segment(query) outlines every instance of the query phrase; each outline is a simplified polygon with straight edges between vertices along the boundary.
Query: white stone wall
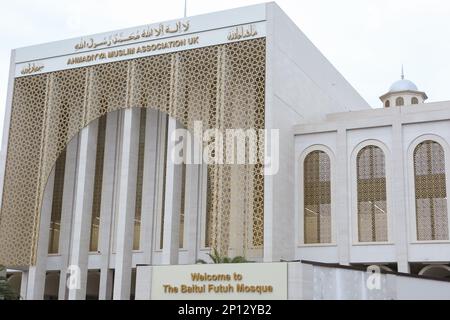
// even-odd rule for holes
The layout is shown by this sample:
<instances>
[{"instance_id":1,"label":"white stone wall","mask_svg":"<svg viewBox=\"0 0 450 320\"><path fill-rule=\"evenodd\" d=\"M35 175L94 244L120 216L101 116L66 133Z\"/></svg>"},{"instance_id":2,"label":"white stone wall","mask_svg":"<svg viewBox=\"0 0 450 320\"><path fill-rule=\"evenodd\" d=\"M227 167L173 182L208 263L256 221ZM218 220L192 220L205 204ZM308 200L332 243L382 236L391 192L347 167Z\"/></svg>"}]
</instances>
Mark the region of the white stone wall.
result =
<instances>
[{"instance_id":1,"label":"white stone wall","mask_svg":"<svg viewBox=\"0 0 450 320\"><path fill-rule=\"evenodd\" d=\"M88 252L90 228L95 150L96 122L83 130L68 146L63 199L63 211L61 225L60 254L47 256L49 212L42 215L38 265L23 273L22 290L27 298L42 299L45 285L45 271L60 271L58 299L83 299L90 288L88 281L90 271L100 270L99 299L127 299L133 287L133 269L138 265L184 264L193 263L199 258L205 258L209 250L203 246L206 205L206 172L204 166L188 166L186 171L185 248L178 248L177 217L175 207L179 197L179 173L170 163L165 164L162 151L169 142L165 134L166 116L157 112L147 111L143 197L142 205L141 248L138 252L130 250L132 242L131 228L133 221L136 167L139 110L126 110L107 115L105 154L100 220L99 253ZM265 29L267 48L266 100L266 128L280 130L280 170L275 176L265 176L264 261L295 258L297 245L296 222L295 167L294 125L325 119L326 114L330 112L369 109L368 105L362 98L274 2L212 15L204 15L192 19L193 33L211 29L228 27L237 24L266 22ZM74 39L20 50L17 62L46 58L50 48L55 56L72 49ZM66 269L73 264L81 266L81 290L66 290ZM168 177L166 200L162 199L163 180ZM12 102L8 99L5 127L8 122ZM160 249L160 229L164 229L164 249ZM16 69L13 55L11 69L11 85ZM227 41L221 38L202 45L209 45ZM349 257L345 252L328 259L333 261L339 257ZM167 208L163 225L160 213L162 208ZM170 119L168 129L175 129L177 124ZM3 144L7 141L8 133L5 129ZM46 197L51 198L52 190L47 190ZM4 170L4 161L1 162L0 175ZM330 245L329 254L337 251ZM336 241L343 239L336 234ZM260 36L265 36L262 28ZM4 146L2 160L6 150Z\"/></svg>"},{"instance_id":2,"label":"white stone wall","mask_svg":"<svg viewBox=\"0 0 450 320\"><path fill-rule=\"evenodd\" d=\"M179 209L170 207L175 203L180 203L179 196L172 201L170 197L177 195L176 190L181 190L181 175L173 175L165 185L166 201L162 202L163 177L171 176L166 172L174 169L171 158L167 159L168 163L164 164L164 152L170 136L170 131L180 126L172 117L167 123L167 115L154 110L147 110L144 153L143 192L141 219L140 250L132 250L136 187L140 109L127 109L108 114L106 122L105 145L99 229L98 252L89 252L94 173L98 120L84 128L67 146L61 219L61 229L58 254L48 254L49 231L54 173L52 173L47 185L42 211L37 264L24 274L28 289L24 291L26 299L43 299L46 282L45 272L60 272L59 288L55 294L61 299L85 299L88 288L92 294L92 284L89 279L97 279L99 299L129 299L135 280L131 270L140 264L152 265L195 262L202 248L197 238L204 227L195 223L202 212L203 206L192 206L191 199L197 199L202 191L193 183L199 180L199 170L191 172L186 178L186 193L191 195L186 200L184 232L187 247L178 249L179 219ZM80 288L72 290L66 288L66 271L71 264L80 267ZM159 234L164 228L164 250L160 249ZM92 271L99 271L101 277L87 277ZM165 217L163 225L159 215L164 206ZM166 123L172 124L166 136Z\"/></svg>"},{"instance_id":3,"label":"white stone wall","mask_svg":"<svg viewBox=\"0 0 450 320\"><path fill-rule=\"evenodd\" d=\"M297 124L309 123L325 119L326 114L333 112L369 109L369 105L319 51L301 31L274 2L267 4L267 67L266 90L266 129L279 129L280 142L279 147L279 160L280 166L278 174L265 177L264 261L277 261L281 258L289 260L295 257L294 234L295 230L292 222L295 218L294 197L295 177L291 174L295 171L293 159L295 157L292 128Z\"/></svg>"},{"instance_id":4,"label":"white stone wall","mask_svg":"<svg viewBox=\"0 0 450 320\"><path fill-rule=\"evenodd\" d=\"M444 281L421 278L398 274L374 274L369 272L347 269L323 266L313 265L306 263L293 263L289 265L289 272L301 274L300 281L295 282L293 277L289 277L289 285L295 285L302 296L289 294L289 299L328 300L428 300L446 300L450 299L450 282Z\"/></svg>"},{"instance_id":5,"label":"white stone wall","mask_svg":"<svg viewBox=\"0 0 450 320\"><path fill-rule=\"evenodd\" d=\"M450 262L450 241L416 241L416 229L413 156L413 151L416 145L425 140L431 139L441 143L446 155L446 168L447 190L449 186L450 162L450 101L418 105L356 112L340 113L329 115L326 121L305 125L298 125L295 130L295 193L296 259L339 263L343 264L356 263L397 263L400 272L409 272L408 264L414 262ZM358 243L356 217L356 167L355 154L366 144L374 144L381 147L385 154L387 183L387 199L389 240L385 243ZM305 245L301 243L302 235L303 204L302 185L302 155L316 148L326 148L330 155L334 180L332 190L332 199L335 203L332 224L336 241L332 244L320 245Z\"/></svg>"}]
</instances>

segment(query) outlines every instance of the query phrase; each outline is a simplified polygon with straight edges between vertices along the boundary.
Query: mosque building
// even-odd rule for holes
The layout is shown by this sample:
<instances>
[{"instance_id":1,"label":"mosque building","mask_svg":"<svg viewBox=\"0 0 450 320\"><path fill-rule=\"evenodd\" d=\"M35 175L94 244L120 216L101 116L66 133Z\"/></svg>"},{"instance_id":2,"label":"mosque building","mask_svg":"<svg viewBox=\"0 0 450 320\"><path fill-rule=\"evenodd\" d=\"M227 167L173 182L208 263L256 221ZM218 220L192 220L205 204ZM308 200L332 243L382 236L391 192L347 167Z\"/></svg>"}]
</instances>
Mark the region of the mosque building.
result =
<instances>
[{"instance_id":1,"label":"mosque building","mask_svg":"<svg viewBox=\"0 0 450 320\"><path fill-rule=\"evenodd\" d=\"M380 98L383 108L372 108L274 2L12 50L0 167L0 264L9 268L9 280L23 299L164 299L166 294L183 298L175 284L170 286L163 281L173 281L195 295L207 300L207 283L176 281L185 274L219 269L221 283L214 283L212 288L227 288L228 294L236 294L236 288L253 298L256 290L264 287L264 297L286 299L359 298L409 298L426 294L450 298L450 247L447 191L450 186L450 101L426 103L427 94L402 75ZM218 149L229 133L244 136L242 146L258 154L258 161L234 164L220 159L234 156L234 146ZM242 257L259 265L241 264L228 275L223 266L209 264L211 252L227 258ZM381 270L383 288L375 293L364 287L368 273L361 271L375 266ZM198 158L217 161L188 161L189 154L200 155L190 143L198 129L202 136L201 147L210 150ZM177 140L183 141L182 162L173 161ZM231 281L254 281L236 284L235 290Z\"/></svg>"}]
</instances>

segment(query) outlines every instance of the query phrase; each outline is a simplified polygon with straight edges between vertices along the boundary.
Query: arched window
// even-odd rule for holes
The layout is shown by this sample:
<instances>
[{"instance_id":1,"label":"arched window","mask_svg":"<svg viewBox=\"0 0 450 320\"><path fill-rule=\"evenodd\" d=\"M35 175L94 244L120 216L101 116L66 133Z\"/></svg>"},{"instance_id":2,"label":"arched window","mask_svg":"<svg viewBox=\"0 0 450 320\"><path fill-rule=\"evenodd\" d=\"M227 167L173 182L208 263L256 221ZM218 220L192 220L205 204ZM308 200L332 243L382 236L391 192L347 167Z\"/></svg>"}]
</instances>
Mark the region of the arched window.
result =
<instances>
[{"instance_id":1,"label":"arched window","mask_svg":"<svg viewBox=\"0 0 450 320\"><path fill-rule=\"evenodd\" d=\"M417 97L413 97L411 100L411 104L418 104L419 102L419 101Z\"/></svg>"},{"instance_id":2,"label":"arched window","mask_svg":"<svg viewBox=\"0 0 450 320\"><path fill-rule=\"evenodd\" d=\"M449 240L448 229L447 198L446 189L445 164L445 157L443 148L438 142L427 140L418 145L414 151L414 164L415 186L417 234L417 239L422 241L431 240Z\"/></svg>"},{"instance_id":3,"label":"arched window","mask_svg":"<svg viewBox=\"0 0 450 320\"><path fill-rule=\"evenodd\" d=\"M360 150L357 156L357 198L358 238L359 242L383 242L388 241L387 221L386 186L385 157L383 151L378 147L373 145L369 145Z\"/></svg>"},{"instance_id":4,"label":"arched window","mask_svg":"<svg viewBox=\"0 0 450 320\"><path fill-rule=\"evenodd\" d=\"M396 97L396 106L403 106L404 104L404 99L402 97L398 97L397 99Z\"/></svg>"},{"instance_id":5,"label":"arched window","mask_svg":"<svg viewBox=\"0 0 450 320\"><path fill-rule=\"evenodd\" d=\"M304 161L304 244L323 243L331 243L331 185L330 158L325 152L317 150L312 152L307 155Z\"/></svg>"},{"instance_id":6,"label":"arched window","mask_svg":"<svg viewBox=\"0 0 450 320\"><path fill-rule=\"evenodd\" d=\"M387 100L385 102L385 107L388 108L390 107L390 102L391 101Z\"/></svg>"}]
</instances>

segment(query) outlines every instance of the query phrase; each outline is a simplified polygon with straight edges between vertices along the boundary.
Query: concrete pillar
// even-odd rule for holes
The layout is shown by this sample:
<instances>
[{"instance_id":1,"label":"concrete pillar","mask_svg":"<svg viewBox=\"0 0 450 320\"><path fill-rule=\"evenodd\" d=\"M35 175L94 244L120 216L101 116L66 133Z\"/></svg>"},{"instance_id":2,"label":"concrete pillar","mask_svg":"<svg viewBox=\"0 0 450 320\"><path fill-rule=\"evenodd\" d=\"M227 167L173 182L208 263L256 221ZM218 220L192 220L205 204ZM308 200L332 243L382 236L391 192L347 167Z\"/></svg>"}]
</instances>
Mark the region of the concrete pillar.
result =
<instances>
[{"instance_id":1,"label":"concrete pillar","mask_svg":"<svg viewBox=\"0 0 450 320\"><path fill-rule=\"evenodd\" d=\"M147 109L146 114L145 146L144 157L142 194L141 227L141 250L144 254L144 264L152 264L152 258L154 221L156 209L156 186L157 166L158 132L164 127L161 123L160 114L157 110Z\"/></svg>"},{"instance_id":2,"label":"concrete pillar","mask_svg":"<svg viewBox=\"0 0 450 320\"><path fill-rule=\"evenodd\" d=\"M302 288L302 294L301 292L302 299L307 300L313 300L314 298L314 268L312 265L308 264L302 264L301 270Z\"/></svg>"},{"instance_id":3,"label":"concrete pillar","mask_svg":"<svg viewBox=\"0 0 450 320\"><path fill-rule=\"evenodd\" d=\"M28 270L23 270L25 271L22 271L21 279L20 294L20 299L26 299L27 295L28 278L29 272Z\"/></svg>"},{"instance_id":4,"label":"concrete pillar","mask_svg":"<svg viewBox=\"0 0 450 320\"><path fill-rule=\"evenodd\" d=\"M200 193L201 189L200 172L201 165L197 164L191 164L186 166L186 178L185 201L185 234L186 232L184 247L188 252L188 259L187 263L192 264L196 262L198 256L199 240L199 230L203 230L198 228L198 222L200 215L200 207L201 202Z\"/></svg>"},{"instance_id":5,"label":"concrete pillar","mask_svg":"<svg viewBox=\"0 0 450 320\"><path fill-rule=\"evenodd\" d=\"M276 52L275 41L275 23L274 10L267 10L266 41L266 59L267 63L266 68L266 84L265 103L267 107L265 111L265 128L277 128L274 124L274 111L272 106L274 105L274 87L273 80L275 77L274 53ZM275 192L274 188L275 182L275 175L268 175L264 177L264 235L263 258L263 262L271 262L276 260L276 253L275 242L277 237L275 227L277 211L274 207L274 197ZM271 140L266 138L264 150L272 150Z\"/></svg>"},{"instance_id":6,"label":"concrete pillar","mask_svg":"<svg viewBox=\"0 0 450 320\"><path fill-rule=\"evenodd\" d=\"M167 147L166 171L165 178L166 179L165 188L164 217L164 224L162 227L164 228L163 241L162 264L178 264L179 240L179 228L181 196L182 165L176 165L173 160L172 152L176 143L173 141L172 133L177 129L181 128L181 125L173 118L169 118L168 124Z\"/></svg>"},{"instance_id":7,"label":"concrete pillar","mask_svg":"<svg viewBox=\"0 0 450 320\"><path fill-rule=\"evenodd\" d=\"M43 198L41 210L38 243L36 265L29 268L26 295L26 300L42 300L44 296L48 253L49 237L49 231L51 216L55 172L53 170L48 179Z\"/></svg>"},{"instance_id":8,"label":"concrete pillar","mask_svg":"<svg viewBox=\"0 0 450 320\"><path fill-rule=\"evenodd\" d=\"M336 220L335 224L337 231L337 239L339 258L339 263L345 265L349 265L350 261L351 232L349 227L350 221L349 197L350 193L349 188L348 167L347 132L345 128L339 128L337 135L337 151L336 164L335 168L337 168L336 177L337 181L335 185L339 186L336 191Z\"/></svg>"},{"instance_id":9,"label":"concrete pillar","mask_svg":"<svg viewBox=\"0 0 450 320\"><path fill-rule=\"evenodd\" d=\"M132 253L133 241L133 227L135 211L136 189L136 181L138 161L139 128L140 120L140 110L125 109L123 117L122 149L120 155L120 173L118 187L118 201L116 245L114 291L113 296L114 300L126 300L130 299L131 283Z\"/></svg>"},{"instance_id":10,"label":"concrete pillar","mask_svg":"<svg viewBox=\"0 0 450 320\"><path fill-rule=\"evenodd\" d=\"M401 121L398 120L393 123L392 132L393 136L392 157L392 195L391 193L393 208L391 213L392 229L397 231L389 235L395 238L390 240L395 241L398 271L401 272L409 273L410 271L408 260L408 232L406 212L406 193L407 195L406 175L405 171L406 169L404 155L402 125Z\"/></svg>"},{"instance_id":11,"label":"concrete pillar","mask_svg":"<svg viewBox=\"0 0 450 320\"><path fill-rule=\"evenodd\" d=\"M113 296L114 271L115 270L111 269L102 268L100 272L99 294L99 300L111 300Z\"/></svg>"},{"instance_id":12,"label":"concrete pillar","mask_svg":"<svg viewBox=\"0 0 450 320\"><path fill-rule=\"evenodd\" d=\"M138 300L150 300L151 298L151 291L152 275L152 271L153 267L151 266L138 266L136 272L136 288L135 299Z\"/></svg>"},{"instance_id":13,"label":"concrete pillar","mask_svg":"<svg viewBox=\"0 0 450 320\"><path fill-rule=\"evenodd\" d=\"M72 236L71 240L72 246L70 257L70 265L75 266L79 268L79 288L73 288L69 289L69 300L84 300L86 296L87 273L88 267L88 257L92 211L94 182L96 151L96 145L98 129L98 120L91 123L86 127L80 131L79 138L78 157L74 206Z\"/></svg>"},{"instance_id":14,"label":"concrete pillar","mask_svg":"<svg viewBox=\"0 0 450 320\"><path fill-rule=\"evenodd\" d=\"M78 145L78 135L76 135L69 143L66 150L66 157L64 178L63 195L62 202L61 223L60 242L59 251L61 258L61 268L59 286L58 299L63 300L67 299L67 285L66 287L67 269L69 264L70 250L70 245L72 226L73 208L77 165Z\"/></svg>"},{"instance_id":15,"label":"concrete pillar","mask_svg":"<svg viewBox=\"0 0 450 320\"><path fill-rule=\"evenodd\" d=\"M206 247L207 235L207 211L208 185L207 183L208 167L205 163L199 166L199 201L197 225L197 243L198 241L197 250L197 255L199 255L200 251Z\"/></svg>"},{"instance_id":16,"label":"concrete pillar","mask_svg":"<svg viewBox=\"0 0 450 320\"><path fill-rule=\"evenodd\" d=\"M4 118L3 125L3 131L1 148L0 153L0 190L3 190L4 182L4 176L6 168L6 159L9 136L10 122L11 120L12 104L14 88L15 67L15 61L16 51L12 49L11 53L9 74L8 85ZM3 197L0 197L0 207L1 209Z\"/></svg>"},{"instance_id":17,"label":"concrete pillar","mask_svg":"<svg viewBox=\"0 0 450 320\"><path fill-rule=\"evenodd\" d=\"M117 178L116 165L118 131L119 111L107 114L104 153L104 158L101 201L100 216L99 241L99 249L101 256L100 278L99 291L99 300L108 300L112 299L113 270L109 269L110 265L111 235L114 206L114 192L115 182Z\"/></svg>"},{"instance_id":18,"label":"concrete pillar","mask_svg":"<svg viewBox=\"0 0 450 320\"><path fill-rule=\"evenodd\" d=\"M299 262L291 262L287 264L288 284L288 300L301 300L303 297L303 288L302 269L303 265Z\"/></svg>"}]
</instances>

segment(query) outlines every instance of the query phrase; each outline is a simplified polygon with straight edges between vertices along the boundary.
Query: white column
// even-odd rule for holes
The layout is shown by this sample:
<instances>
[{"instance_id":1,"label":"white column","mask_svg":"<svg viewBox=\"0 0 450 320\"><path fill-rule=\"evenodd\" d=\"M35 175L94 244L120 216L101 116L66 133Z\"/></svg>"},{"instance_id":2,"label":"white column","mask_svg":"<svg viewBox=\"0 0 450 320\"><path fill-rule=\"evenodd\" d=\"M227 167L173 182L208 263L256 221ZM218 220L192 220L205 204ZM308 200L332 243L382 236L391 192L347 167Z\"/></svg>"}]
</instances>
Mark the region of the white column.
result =
<instances>
[{"instance_id":1,"label":"white column","mask_svg":"<svg viewBox=\"0 0 450 320\"><path fill-rule=\"evenodd\" d=\"M337 135L337 151L336 164L335 168L337 169L336 176L337 181L336 186L338 186L336 192L336 220L335 225L337 229L337 238L336 240L338 245L339 259L339 264L348 265L350 262L350 254L351 238L349 225L350 223L349 202L348 198L350 193L349 190L348 179L348 161L347 138L347 132L345 128L339 128Z\"/></svg>"},{"instance_id":2,"label":"white column","mask_svg":"<svg viewBox=\"0 0 450 320\"><path fill-rule=\"evenodd\" d=\"M207 237L207 212L208 182L207 184L208 167L206 163L199 166L199 198L198 203L199 203L197 215L198 215L197 222L197 255L196 259L199 258L199 254L201 250L205 248Z\"/></svg>"},{"instance_id":3,"label":"white column","mask_svg":"<svg viewBox=\"0 0 450 320\"><path fill-rule=\"evenodd\" d=\"M179 240L179 224L180 216L181 194L181 185L182 165L175 165L173 160L172 153L175 145L175 141L172 141L172 133L177 129L182 127L177 123L176 119L170 117L168 123L167 148L166 171L165 180L166 178L165 191L164 214L164 224L162 227L164 228L163 241L162 264L178 264Z\"/></svg>"},{"instance_id":4,"label":"white column","mask_svg":"<svg viewBox=\"0 0 450 320\"><path fill-rule=\"evenodd\" d=\"M154 243L152 253L157 252L159 254L162 249L163 242L162 238L163 230L163 222L164 200L164 194L165 192L164 187L167 141L167 135L168 115L162 112L159 112L158 117L158 128L157 137L156 174L155 211L156 216L154 220L156 224L155 233L153 237Z\"/></svg>"},{"instance_id":5,"label":"white column","mask_svg":"<svg viewBox=\"0 0 450 320\"><path fill-rule=\"evenodd\" d=\"M116 244L115 269L114 288L113 296L114 300L126 300L130 299L133 237L133 226L135 211L136 189L136 181L138 161L139 128L140 120L140 110L124 109L123 124L122 149L120 159L120 175L119 179L117 223Z\"/></svg>"},{"instance_id":6,"label":"white column","mask_svg":"<svg viewBox=\"0 0 450 320\"><path fill-rule=\"evenodd\" d=\"M197 164L191 164L186 166L186 177L185 200L185 234L186 232L184 248L188 250L188 263L193 264L195 263L198 257L198 249L199 247L198 238L199 233L198 224L201 202L200 192L202 189L200 178L200 171L201 165Z\"/></svg>"},{"instance_id":7,"label":"white column","mask_svg":"<svg viewBox=\"0 0 450 320\"><path fill-rule=\"evenodd\" d=\"M145 143L143 177L142 194L141 227L141 249L144 253L145 259L144 258L145 264L152 264L153 230L156 207L156 187L157 165L158 135L158 130L161 130L161 124L159 118L159 111L147 108L146 119Z\"/></svg>"},{"instance_id":8,"label":"white column","mask_svg":"<svg viewBox=\"0 0 450 320\"><path fill-rule=\"evenodd\" d=\"M42 300L44 296L48 253L49 237L49 232L51 216L54 182L55 175L54 168L48 179L43 198L40 219L36 265L30 267L28 273L27 291L26 300Z\"/></svg>"},{"instance_id":9,"label":"white column","mask_svg":"<svg viewBox=\"0 0 450 320\"><path fill-rule=\"evenodd\" d=\"M101 266L100 273L99 296L99 300L110 300L112 297L113 272L109 268L110 258L112 221L114 209L114 187L117 176L116 171L117 138L119 111L107 115L105 136L104 159L103 171L102 190L100 216L99 243L99 249L101 253Z\"/></svg>"},{"instance_id":10,"label":"white column","mask_svg":"<svg viewBox=\"0 0 450 320\"><path fill-rule=\"evenodd\" d=\"M275 227L277 214L278 213L275 208L275 175L268 175L264 177L264 221L263 225L264 231L263 261L268 262L276 261L276 250L275 245L277 238ZM275 44L274 27L275 23L274 10L267 10L267 20L266 31L267 35L266 40L266 79L265 102L265 126L269 129L279 127L274 125L275 121L274 108L274 85L273 80L275 71L274 58L276 50ZM272 150L271 139L265 139L265 150Z\"/></svg>"},{"instance_id":11,"label":"white column","mask_svg":"<svg viewBox=\"0 0 450 320\"><path fill-rule=\"evenodd\" d=\"M400 120L396 120L393 124L392 132L393 136L392 159L392 186L393 212L389 213L392 215L392 224L390 227L396 231L389 234L394 237L396 247L397 263L398 272L402 272L409 273L410 271L408 260L408 241L407 228L406 207L406 182L403 141L402 124Z\"/></svg>"},{"instance_id":12,"label":"white column","mask_svg":"<svg viewBox=\"0 0 450 320\"><path fill-rule=\"evenodd\" d=\"M64 181L62 202L61 223L61 227L59 248L59 252L61 256L61 267L59 287L58 299L63 300L67 299L66 272L69 264L70 242L72 227L73 206L77 165L78 139L78 133L69 143L66 150L66 157L64 177Z\"/></svg>"},{"instance_id":13,"label":"white column","mask_svg":"<svg viewBox=\"0 0 450 320\"><path fill-rule=\"evenodd\" d=\"M8 82L8 87L7 91L5 111L3 125L3 132L1 148L0 153L0 190L3 190L4 182L4 176L6 168L6 159L9 134L11 115L12 109L12 105L14 86L15 60L16 51L12 49L11 53L10 64L10 70ZM0 209L2 205L2 199L4 198L0 195Z\"/></svg>"},{"instance_id":14,"label":"white column","mask_svg":"<svg viewBox=\"0 0 450 320\"><path fill-rule=\"evenodd\" d=\"M90 236L90 229L92 214L93 193L94 185L96 151L96 147L98 128L98 121L94 121L85 128L80 131L79 138L79 146L77 170L73 220L70 261L70 266L78 266L80 271L79 277L80 289L69 289L69 300L84 300L86 296L86 291L88 264L88 255Z\"/></svg>"},{"instance_id":15,"label":"white column","mask_svg":"<svg viewBox=\"0 0 450 320\"><path fill-rule=\"evenodd\" d=\"M107 268L102 268L100 271L99 296L99 300L111 300L113 296L114 271L113 269Z\"/></svg>"},{"instance_id":16,"label":"white column","mask_svg":"<svg viewBox=\"0 0 450 320\"><path fill-rule=\"evenodd\" d=\"M151 300L151 295L152 271L153 267L151 266L141 266L137 268L136 273L136 290L135 299L138 300Z\"/></svg>"},{"instance_id":17,"label":"white column","mask_svg":"<svg viewBox=\"0 0 450 320\"><path fill-rule=\"evenodd\" d=\"M20 298L22 299L26 299L27 295L28 279L29 271L27 270L23 270L25 271L22 271L21 279L20 294Z\"/></svg>"}]
</instances>

